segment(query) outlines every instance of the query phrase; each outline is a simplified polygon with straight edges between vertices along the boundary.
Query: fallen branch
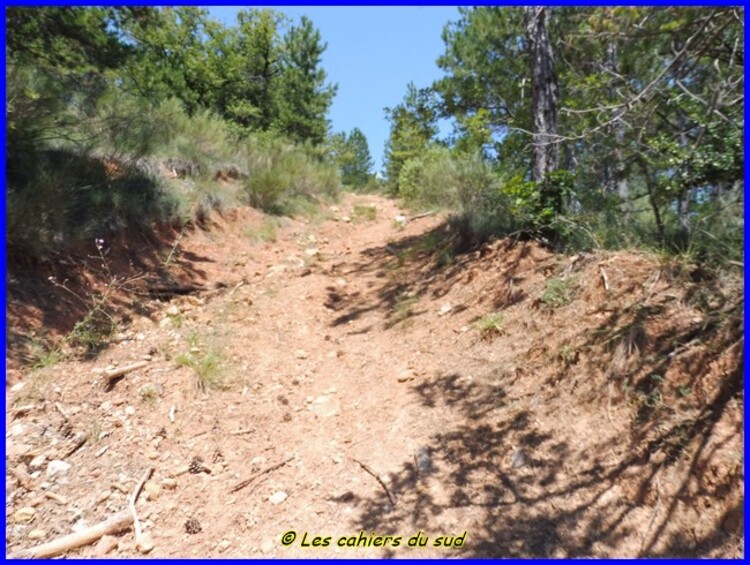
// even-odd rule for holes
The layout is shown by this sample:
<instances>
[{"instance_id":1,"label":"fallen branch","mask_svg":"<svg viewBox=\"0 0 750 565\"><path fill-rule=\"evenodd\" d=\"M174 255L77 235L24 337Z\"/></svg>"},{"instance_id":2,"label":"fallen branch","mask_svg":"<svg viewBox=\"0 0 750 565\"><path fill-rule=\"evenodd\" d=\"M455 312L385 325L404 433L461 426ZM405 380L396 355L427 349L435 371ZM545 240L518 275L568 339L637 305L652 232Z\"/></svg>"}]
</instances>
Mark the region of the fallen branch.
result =
<instances>
[{"instance_id":1,"label":"fallen branch","mask_svg":"<svg viewBox=\"0 0 750 565\"><path fill-rule=\"evenodd\" d=\"M253 433L256 431L255 428L250 428L246 429L243 429L230 432L231 435L243 435Z\"/></svg>"},{"instance_id":2,"label":"fallen branch","mask_svg":"<svg viewBox=\"0 0 750 565\"><path fill-rule=\"evenodd\" d=\"M603 284L606 291L609 292L610 289L607 275L603 268L600 265L599 269Z\"/></svg>"},{"instance_id":3,"label":"fallen branch","mask_svg":"<svg viewBox=\"0 0 750 565\"><path fill-rule=\"evenodd\" d=\"M390 491L382 479L369 467L365 464L358 460L354 458L350 458L359 465L362 469L375 478L384 490L392 506L395 506L395 501Z\"/></svg>"},{"instance_id":4,"label":"fallen branch","mask_svg":"<svg viewBox=\"0 0 750 565\"><path fill-rule=\"evenodd\" d=\"M237 284L229 291L228 296L232 296L234 292L244 285L245 283L246 285L246 280L243 279Z\"/></svg>"},{"instance_id":5,"label":"fallen branch","mask_svg":"<svg viewBox=\"0 0 750 565\"><path fill-rule=\"evenodd\" d=\"M236 492L244 488L250 484L255 480L261 476L271 472L285 465L295 457L289 457L289 458L279 463L265 469L255 474L248 479L242 481L230 489L230 493Z\"/></svg>"},{"instance_id":6,"label":"fallen branch","mask_svg":"<svg viewBox=\"0 0 750 565\"><path fill-rule=\"evenodd\" d=\"M66 422L70 419L66 413L63 409L59 402L55 402L54 406L61 415Z\"/></svg>"},{"instance_id":7,"label":"fallen branch","mask_svg":"<svg viewBox=\"0 0 750 565\"><path fill-rule=\"evenodd\" d=\"M128 505L133 521L135 533L135 540L137 549L143 553L148 553L154 548L149 535L148 537L143 534L142 530L135 506L138 497L145 483L152 475L154 471L153 466L146 471L140 481L136 486L132 494L129 498Z\"/></svg>"},{"instance_id":8,"label":"fallen branch","mask_svg":"<svg viewBox=\"0 0 750 565\"><path fill-rule=\"evenodd\" d=\"M150 361L139 361L126 366L108 371L105 372L105 377L107 381L104 386L107 390L111 389L116 379L130 372L147 366Z\"/></svg>"},{"instance_id":9,"label":"fallen branch","mask_svg":"<svg viewBox=\"0 0 750 565\"><path fill-rule=\"evenodd\" d=\"M198 285L185 285L183 286L150 287L148 289L149 295L159 298L171 297L178 295L186 295L208 290L206 287Z\"/></svg>"},{"instance_id":10,"label":"fallen branch","mask_svg":"<svg viewBox=\"0 0 750 565\"><path fill-rule=\"evenodd\" d=\"M67 458L74 454L77 451L87 442L88 438L88 434L81 432L77 434L73 441L73 444L65 455L65 458Z\"/></svg>"},{"instance_id":11,"label":"fallen branch","mask_svg":"<svg viewBox=\"0 0 750 565\"><path fill-rule=\"evenodd\" d=\"M62 506L66 506L68 504L68 500L60 495L57 494L51 491L46 491L44 494L46 498L48 498L53 501Z\"/></svg>"},{"instance_id":12,"label":"fallen branch","mask_svg":"<svg viewBox=\"0 0 750 565\"><path fill-rule=\"evenodd\" d=\"M8 556L10 558L22 559L27 558L47 558L59 555L67 551L93 543L105 535L110 535L118 533L132 525L132 516L130 510L123 510L103 522L76 533L70 534L33 548L22 550Z\"/></svg>"},{"instance_id":13,"label":"fallen branch","mask_svg":"<svg viewBox=\"0 0 750 565\"><path fill-rule=\"evenodd\" d=\"M426 217L435 215L439 212L437 210L434 210L430 211L417 214L406 219L409 221L409 222Z\"/></svg>"}]
</instances>

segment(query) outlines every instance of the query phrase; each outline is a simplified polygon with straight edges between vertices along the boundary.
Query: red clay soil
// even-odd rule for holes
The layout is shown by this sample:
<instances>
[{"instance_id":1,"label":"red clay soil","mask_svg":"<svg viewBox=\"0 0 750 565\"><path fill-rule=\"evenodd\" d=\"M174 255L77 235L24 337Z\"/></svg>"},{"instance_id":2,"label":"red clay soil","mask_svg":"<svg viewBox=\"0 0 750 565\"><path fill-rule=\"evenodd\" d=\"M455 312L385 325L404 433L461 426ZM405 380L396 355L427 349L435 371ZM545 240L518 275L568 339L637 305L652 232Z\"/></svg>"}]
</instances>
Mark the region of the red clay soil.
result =
<instances>
[{"instance_id":1,"label":"red clay soil","mask_svg":"<svg viewBox=\"0 0 750 565\"><path fill-rule=\"evenodd\" d=\"M399 223L396 203L377 196L350 196L314 223L287 219L273 238L270 220L254 210L236 210L184 235L164 232L152 241L107 243L109 269L123 278L145 273L112 303L127 322L96 355L75 354L39 370L27 365L46 335L70 331L76 298L47 282L58 260L16 277L10 289L6 390L6 552L10 554L94 525L127 508L127 499L146 470L155 469L138 499L137 513L154 546L147 557L604 557L683 556L736 557L743 555L743 396L742 281L725 276L720 282L636 252L556 255L532 242L501 240L461 254L452 250L453 234L439 215ZM69 552L67 556L139 557L132 529ZM76 261L67 275L85 299L86 284L105 281L103 265L94 258L85 269ZM106 371L143 360L148 362L107 387ZM164 295L166 286L185 294Z\"/></svg>"}]
</instances>

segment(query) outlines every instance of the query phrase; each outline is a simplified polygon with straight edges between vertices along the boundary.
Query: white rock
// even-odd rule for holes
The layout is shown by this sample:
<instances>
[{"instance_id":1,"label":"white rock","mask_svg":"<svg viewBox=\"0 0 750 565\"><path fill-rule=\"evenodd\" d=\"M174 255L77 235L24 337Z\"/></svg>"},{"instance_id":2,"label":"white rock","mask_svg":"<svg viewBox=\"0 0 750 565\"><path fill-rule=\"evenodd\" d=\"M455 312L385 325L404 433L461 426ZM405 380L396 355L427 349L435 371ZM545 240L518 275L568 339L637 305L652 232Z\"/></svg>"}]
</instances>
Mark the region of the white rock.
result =
<instances>
[{"instance_id":1,"label":"white rock","mask_svg":"<svg viewBox=\"0 0 750 565\"><path fill-rule=\"evenodd\" d=\"M36 514L36 510L32 507L22 507L13 514L13 518L14 522L19 523L24 523L29 522L33 520Z\"/></svg>"},{"instance_id":2,"label":"white rock","mask_svg":"<svg viewBox=\"0 0 750 565\"><path fill-rule=\"evenodd\" d=\"M410 369L407 369L400 372L397 378L398 382L402 383L410 380L414 378L415 376L414 372Z\"/></svg>"},{"instance_id":3,"label":"white rock","mask_svg":"<svg viewBox=\"0 0 750 565\"><path fill-rule=\"evenodd\" d=\"M136 543L136 546L139 552L146 554L150 552L154 549L154 545L152 535L150 532L143 532L140 537Z\"/></svg>"},{"instance_id":4,"label":"white rock","mask_svg":"<svg viewBox=\"0 0 750 565\"><path fill-rule=\"evenodd\" d=\"M16 437L21 435L25 432L25 428L26 429L24 425L20 423L16 423L11 427L9 431L12 436L16 436Z\"/></svg>"},{"instance_id":5,"label":"white rock","mask_svg":"<svg viewBox=\"0 0 750 565\"><path fill-rule=\"evenodd\" d=\"M90 525L85 519L81 518L74 524L71 529L74 533L78 533L83 531L89 528Z\"/></svg>"},{"instance_id":6,"label":"white rock","mask_svg":"<svg viewBox=\"0 0 750 565\"><path fill-rule=\"evenodd\" d=\"M21 390L25 387L26 383L24 382L19 382L15 384L10 388L10 392L17 392Z\"/></svg>"},{"instance_id":7,"label":"white rock","mask_svg":"<svg viewBox=\"0 0 750 565\"><path fill-rule=\"evenodd\" d=\"M171 305L168 309L167 307L166 314L169 316L178 316L180 313L180 308L176 305Z\"/></svg>"},{"instance_id":8,"label":"white rock","mask_svg":"<svg viewBox=\"0 0 750 565\"><path fill-rule=\"evenodd\" d=\"M305 351L300 349L295 351L295 357L298 359L307 359L309 354Z\"/></svg>"},{"instance_id":9,"label":"white rock","mask_svg":"<svg viewBox=\"0 0 750 565\"><path fill-rule=\"evenodd\" d=\"M30 531L28 535L28 539L35 540L39 540L44 539L47 535L46 531L41 529L35 529L31 531Z\"/></svg>"},{"instance_id":10,"label":"white rock","mask_svg":"<svg viewBox=\"0 0 750 565\"><path fill-rule=\"evenodd\" d=\"M51 477L60 474L64 474L68 472L72 466L71 464L61 460L53 460L48 463L46 470L46 476Z\"/></svg>"},{"instance_id":11,"label":"white rock","mask_svg":"<svg viewBox=\"0 0 750 565\"><path fill-rule=\"evenodd\" d=\"M447 314L453 310L453 306L451 304L447 303L443 304L438 312L439 316L443 316Z\"/></svg>"},{"instance_id":12,"label":"white rock","mask_svg":"<svg viewBox=\"0 0 750 565\"><path fill-rule=\"evenodd\" d=\"M125 413L130 416L134 415L136 411L136 409L132 406L127 406L125 409Z\"/></svg>"},{"instance_id":13,"label":"white rock","mask_svg":"<svg viewBox=\"0 0 750 565\"><path fill-rule=\"evenodd\" d=\"M282 503L287 499L288 495L285 491L278 491L271 495L268 500L274 505L278 505Z\"/></svg>"},{"instance_id":14,"label":"white rock","mask_svg":"<svg viewBox=\"0 0 750 565\"><path fill-rule=\"evenodd\" d=\"M29 462L29 468L32 469L36 469L40 468L44 464L46 460L46 456L42 454L35 457Z\"/></svg>"},{"instance_id":15,"label":"white rock","mask_svg":"<svg viewBox=\"0 0 750 565\"><path fill-rule=\"evenodd\" d=\"M273 541L271 540L266 540L261 544L260 551L264 553L268 553L272 551L275 545Z\"/></svg>"}]
</instances>

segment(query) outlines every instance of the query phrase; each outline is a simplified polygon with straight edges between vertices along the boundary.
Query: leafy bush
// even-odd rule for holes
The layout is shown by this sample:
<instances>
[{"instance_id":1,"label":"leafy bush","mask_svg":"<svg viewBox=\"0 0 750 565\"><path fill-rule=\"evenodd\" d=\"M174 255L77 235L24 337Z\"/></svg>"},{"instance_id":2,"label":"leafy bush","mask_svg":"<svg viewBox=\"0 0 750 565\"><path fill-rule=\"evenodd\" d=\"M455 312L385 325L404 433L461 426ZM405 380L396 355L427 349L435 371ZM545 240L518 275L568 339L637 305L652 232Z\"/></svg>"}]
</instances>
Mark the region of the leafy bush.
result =
<instances>
[{"instance_id":1,"label":"leafy bush","mask_svg":"<svg viewBox=\"0 0 750 565\"><path fill-rule=\"evenodd\" d=\"M304 210L310 202L317 202L323 199L334 199L340 191L339 172L336 167L323 161L314 154L314 149L304 146L293 145L277 137L264 136L250 139L247 161L250 173L245 185L248 202L253 206L277 215L298 213Z\"/></svg>"},{"instance_id":2,"label":"leafy bush","mask_svg":"<svg viewBox=\"0 0 750 565\"><path fill-rule=\"evenodd\" d=\"M208 110L200 110L191 115L186 112L181 102L175 98L162 103L158 111L160 122L165 123L165 137L157 148L155 154L168 158L178 158L189 162L196 170L197 176L205 177L213 174L216 168L228 163L235 164L241 160L242 148L238 134L228 123Z\"/></svg>"}]
</instances>

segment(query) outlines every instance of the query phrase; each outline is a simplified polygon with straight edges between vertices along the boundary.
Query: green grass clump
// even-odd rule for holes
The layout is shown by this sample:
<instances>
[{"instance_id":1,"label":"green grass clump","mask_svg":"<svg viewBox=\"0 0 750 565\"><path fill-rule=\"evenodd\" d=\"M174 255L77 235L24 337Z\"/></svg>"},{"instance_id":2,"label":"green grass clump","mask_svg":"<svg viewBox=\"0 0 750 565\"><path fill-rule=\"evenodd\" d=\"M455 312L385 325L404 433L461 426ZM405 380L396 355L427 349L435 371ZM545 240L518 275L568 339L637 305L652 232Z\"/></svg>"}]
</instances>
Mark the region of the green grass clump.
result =
<instances>
[{"instance_id":1,"label":"green grass clump","mask_svg":"<svg viewBox=\"0 0 750 565\"><path fill-rule=\"evenodd\" d=\"M572 278L566 278L560 277L558 278L548 279L545 283L545 289L540 299L542 304L549 309L553 309L562 307L570 303L574 296L576 288L576 281Z\"/></svg>"},{"instance_id":2,"label":"green grass clump","mask_svg":"<svg viewBox=\"0 0 750 565\"><path fill-rule=\"evenodd\" d=\"M406 294L402 294L396 298L390 319L387 325L388 328L407 322L414 314L414 307L418 301L418 297Z\"/></svg>"},{"instance_id":3,"label":"green grass clump","mask_svg":"<svg viewBox=\"0 0 750 565\"><path fill-rule=\"evenodd\" d=\"M502 334L504 318L502 314L497 312L493 312L483 317L475 324L480 334L484 338L488 338Z\"/></svg>"},{"instance_id":4,"label":"green grass clump","mask_svg":"<svg viewBox=\"0 0 750 565\"><path fill-rule=\"evenodd\" d=\"M222 354L214 347L210 347L204 351L199 344L199 339L197 334L192 333L187 339L190 348L188 352L184 352L179 354L174 357L174 362L179 365L188 367L192 369L195 377L195 386L198 391L203 392L210 390L220 390L225 388L225 380L223 372L224 358Z\"/></svg>"},{"instance_id":5,"label":"green grass clump","mask_svg":"<svg viewBox=\"0 0 750 565\"><path fill-rule=\"evenodd\" d=\"M278 236L277 231L280 226L279 219L274 217L265 218L260 226L254 228L252 227L246 228L245 234L253 243L268 242L275 242Z\"/></svg>"},{"instance_id":6,"label":"green grass clump","mask_svg":"<svg viewBox=\"0 0 750 565\"><path fill-rule=\"evenodd\" d=\"M355 205L353 209L353 219L355 223L373 221L377 219L377 208L373 205Z\"/></svg>"}]
</instances>

